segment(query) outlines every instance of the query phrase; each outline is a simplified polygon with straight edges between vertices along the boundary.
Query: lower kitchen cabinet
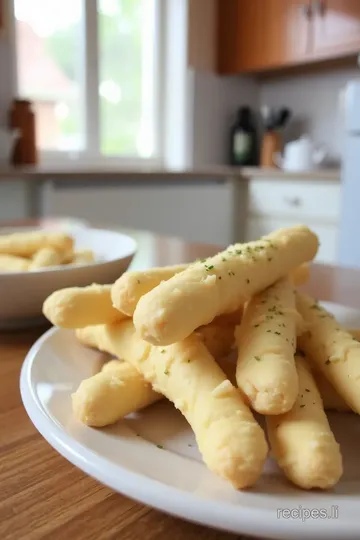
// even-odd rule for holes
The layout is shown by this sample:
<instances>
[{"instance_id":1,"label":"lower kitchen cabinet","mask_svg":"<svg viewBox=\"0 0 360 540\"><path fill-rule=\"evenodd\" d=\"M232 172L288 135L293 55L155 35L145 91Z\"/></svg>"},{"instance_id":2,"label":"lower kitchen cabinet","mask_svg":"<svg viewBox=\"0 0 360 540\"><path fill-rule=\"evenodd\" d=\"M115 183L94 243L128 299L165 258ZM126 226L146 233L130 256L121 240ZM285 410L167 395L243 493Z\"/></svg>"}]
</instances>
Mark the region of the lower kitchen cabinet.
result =
<instances>
[{"instance_id":1,"label":"lower kitchen cabinet","mask_svg":"<svg viewBox=\"0 0 360 540\"><path fill-rule=\"evenodd\" d=\"M254 178L249 181L247 208L246 215L246 230L245 237L247 241L254 240L277 229L302 224L309 226L318 236L320 241L320 246L316 261L336 265L338 258L339 237L338 232L338 222L340 218L341 204L341 183L337 180L315 179L285 179L280 177L269 178Z\"/></svg>"}]
</instances>

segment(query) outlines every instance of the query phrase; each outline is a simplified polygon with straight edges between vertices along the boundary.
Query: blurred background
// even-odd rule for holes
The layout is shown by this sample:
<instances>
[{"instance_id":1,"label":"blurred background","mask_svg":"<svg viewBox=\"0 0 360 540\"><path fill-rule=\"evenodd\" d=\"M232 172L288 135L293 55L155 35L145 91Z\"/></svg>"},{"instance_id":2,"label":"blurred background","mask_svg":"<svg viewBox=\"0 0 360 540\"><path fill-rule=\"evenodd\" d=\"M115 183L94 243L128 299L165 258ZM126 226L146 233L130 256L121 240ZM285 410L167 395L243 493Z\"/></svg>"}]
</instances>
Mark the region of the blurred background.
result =
<instances>
[{"instance_id":1,"label":"blurred background","mask_svg":"<svg viewBox=\"0 0 360 540\"><path fill-rule=\"evenodd\" d=\"M302 222L312 227L322 240L319 261L360 267L360 251L355 244L360 232L358 215L360 155L360 101L358 55L360 50L360 1L352 0L5 0L0 3L0 223L37 217L69 216L114 228L136 228L197 241L223 244L253 239L276 228Z\"/></svg>"}]
</instances>

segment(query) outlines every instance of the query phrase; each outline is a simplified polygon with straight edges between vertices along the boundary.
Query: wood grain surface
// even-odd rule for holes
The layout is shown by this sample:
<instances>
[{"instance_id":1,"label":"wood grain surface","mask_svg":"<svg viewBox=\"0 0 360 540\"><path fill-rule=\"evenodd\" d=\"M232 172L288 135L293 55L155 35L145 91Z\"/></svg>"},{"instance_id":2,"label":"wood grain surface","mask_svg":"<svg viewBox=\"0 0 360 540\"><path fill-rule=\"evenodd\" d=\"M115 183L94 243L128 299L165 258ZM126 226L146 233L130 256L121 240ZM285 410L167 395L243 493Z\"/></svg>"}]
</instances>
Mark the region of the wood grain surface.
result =
<instances>
[{"instance_id":1,"label":"wood grain surface","mask_svg":"<svg viewBox=\"0 0 360 540\"><path fill-rule=\"evenodd\" d=\"M137 503L108 489L83 473L60 456L38 433L30 421L22 405L19 388L19 377L23 360L30 347L45 329L28 332L0 333L0 540L11 540L65 539L74 540L146 540L229 540L241 537L208 529L166 515ZM317 266L312 270L309 286L311 292L320 299L330 300L360 308L360 271ZM208 248L199 245L197 250L192 246L190 255L201 256ZM188 260L186 249L183 245L182 258ZM166 259L163 251L162 258Z\"/></svg>"}]
</instances>

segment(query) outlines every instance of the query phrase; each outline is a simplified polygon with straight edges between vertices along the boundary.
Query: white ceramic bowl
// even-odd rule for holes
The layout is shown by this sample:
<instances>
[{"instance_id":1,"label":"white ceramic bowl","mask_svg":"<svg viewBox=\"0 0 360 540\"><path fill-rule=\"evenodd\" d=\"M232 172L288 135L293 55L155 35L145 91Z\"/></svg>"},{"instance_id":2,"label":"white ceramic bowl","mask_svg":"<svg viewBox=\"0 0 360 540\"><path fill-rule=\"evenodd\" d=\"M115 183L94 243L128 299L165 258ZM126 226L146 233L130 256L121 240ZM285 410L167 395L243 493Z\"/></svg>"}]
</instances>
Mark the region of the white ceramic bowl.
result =
<instances>
[{"instance_id":1,"label":"white ceramic bowl","mask_svg":"<svg viewBox=\"0 0 360 540\"><path fill-rule=\"evenodd\" d=\"M136 243L134 239L121 233L106 230L86 228L74 228L70 233L74 239L76 249L91 249L95 254L96 262L79 266L69 265L26 272L0 272L0 329L22 328L39 324L44 321L42 314L42 305L47 296L57 289L74 286L85 286L94 283L105 284L114 282L128 267L136 251Z\"/></svg>"}]
</instances>

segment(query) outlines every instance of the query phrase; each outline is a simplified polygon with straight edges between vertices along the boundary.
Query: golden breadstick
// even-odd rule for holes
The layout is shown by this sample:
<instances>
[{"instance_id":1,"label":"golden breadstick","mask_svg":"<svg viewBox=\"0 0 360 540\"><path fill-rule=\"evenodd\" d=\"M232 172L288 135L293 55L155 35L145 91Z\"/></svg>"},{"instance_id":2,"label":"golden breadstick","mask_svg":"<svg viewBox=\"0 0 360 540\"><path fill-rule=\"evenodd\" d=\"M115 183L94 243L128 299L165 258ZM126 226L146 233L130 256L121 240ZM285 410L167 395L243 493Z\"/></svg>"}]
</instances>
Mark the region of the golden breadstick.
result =
<instances>
[{"instance_id":1,"label":"golden breadstick","mask_svg":"<svg viewBox=\"0 0 360 540\"><path fill-rule=\"evenodd\" d=\"M330 410L341 412L347 412L351 411L350 407L347 404L342 397L338 394L334 388L325 376L321 372L317 370L313 368L313 374L318 388L323 401L324 409L332 411ZM348 331L355 339L360 339L360 331L357 329L348 329Z\"/></svg>"},{"instance_id":2,"label":"golden breadstick","mask_svg":"<svg viewBox=\"0 0 360 540\"><path fill-rule=\"evenodd\" d=\"M296 347L296 328L298 317L293 286L288 278L283 278L251 299L247 306L241 324L236 329L236 340L238 348L238 358L236 372L237 383L253 409L262 414L279 414L289 411L293 406L298 394L298 380L294 358Z\"/></svg>"},{"instance_id":3,"label":"golden breadstick","mask_svg":"<svg viewBox=\"0 0 360 540\"><path fill-rule=\"evenodd\" d=\"M125 272L113 285L111 293L113 304L117 309L130 316L134 313L136 306L140 298L162 282L167 280L189 267L187 263L182 265L170 266L158 268L153 268L143 271L139 271Z\"/></svg>"},{"instance_id":4,"label":"golden breadstick","mask_svg":"<svg viewBox=\"0 0 360 540\"><path fill-rule=\"evenodd\" d=\"M112 306L110 293L111 289L111 285L100 285L94 284L87 287L73 287L58 290L51 294L45 301L43 305L43 313L51 323L59 327L72 329L85 327L91 325L113 323L126 319L128 317L117 310Z\"/></svg>"},{"instance_id":5,"label":"golden breadstick","mask_svg":"<svg viewBox=\"0 0 360 540\"><path fill-rule=\"evenodd\" d=\"M29 260L24 258L13 255L0 254L0 271L9 272L13 272L24 271L28 270L29 264Z\"/></svg>"},{"instance_id":6,"label":"golden breadstick","mask_svg":"<svg viewBox=\"0 0 360 540\"><path fill-rule=\"evenodd\" d=\"M344 328L339 325L334 316L316 303L311 297L297 293L297 307L309 329L298 338L298 347L304 351L309 360L328 380L353 411L360 413L360 394L359 390L360 370L360 343Z\"/></svg>"},{"instance_id":7,"label":"golden breadstick","mask_svg":"<svg viewBox=\"0 0 360 540\"><path fill-rule=\"evenodd\" d=\"M299 226L287 229L282 229L258 241L247 244L230 246L227 250L203 262L198 262L159 285L140 299L134 313L134 322L140 337L156 345L165 345L179 341L189 335L197 328L212 321L217 315L235 310L252 296L286 275L298 265L310 260L315 256L318 248L318 238L306 226Z\"/></svg>"},{"instance_id":8,"label":"golden breadstick","mask_svg":"<svg viewBox=\"0 0 360 540\"><path fill-rule=\"evenodd\" d=\"M29 266L30 270L61 265L63 261L63 254L57 250L51 247L44 247L39 250L34 256Z\"/></svg>"},{"instance_id":9,"label":"golden breadstick","mask_svg":"<svg viewBox=\"0 0 360 540\"><path fill-rule=\"evenodd\" d=\"M130 316L134 313L136 306L140 298L160 284L161 282L169 279L178 273L182 272L190 266L189 264L171 266L160 268L154 268L144 271L125 272L114 284L111 292L113 304L117 309ZM303 264L289 273L294 285L299 285L305 283L309 277L309 268L307 264Z\"/></svg>"},{"instance_id":10,"label":"golden breadstick","mask_svg":"<svg viewBox=\"0 0 360 540\"><path fill-rule=\"evenodd\" d=\"M299 380L299 395L292 410L282 415L266 417L268 434L272 452L288 478L295 484L305 489L318 488L326 489L335 485L339 480L342 474L342 459L339 446L330 428L320 395L310 369L301 357L296 356L296 363Z\"/></svg>"},{"instance_id":11,"label":"golden breadstick","mask_svg":"<svg viewBox=\"0 0 360 540\"><path fill-rule=\"evenodd\" d=\"M121 358L133 365L156 390L169 398L188 420L194 431L205 462L212 471L232 482L235 487L242 488L254 484L260 474L267 454L267 447L263 432L244 403L238 390L233 387L206 348L199 337L194 334L181 343L177 343L166 348L152 346L138 337L131 320L115 325L106 325L106 341L111 343L111 348Z\"/></svg>"},{"instance_id":12,"label":"golden breadstick","mask_svg":"<svg viewBox=\"0 0 360 540\"><path fill-rule=\"evenodd\" d=\"M326 410L330 410L341 412L348 412L352 410L350 408L343 399L336 391L332 385L322 373L314 369L312 372L314 378L322 399L324 408Z\"/></svg>"},{"instance_id":13,"label":"golden breadstick","mask_svg":"<svg viewBox=\"0 0 360 540\"><path fill-rule=\"evenodd\" d=\"M73 396L73 411L76 417L85 424L99 427L113 423L130 413L145 407L163 398L161 394L154 392L149 384L145 382L143 376L131 365L122 361L116 360L105 364L101 374L97 374L83 381ZM234 325L224 325L224 320L219 323L214 322L209 325L198 330L198 334L212 355L224 356L229 352L234 340ZM116 356L117 351L112 341L108 339L108 334L104 325L97 325L76 330L76 336L83 345L92 347ZM232 371L235 372L235 366L232 366Z\"/></svg>"},{"instance_id":14,"label":"golden breadstick","mask_svg":"<svg viewBox=\"0 0 360 540\"><path fill-rule=\"evenodd\" d=\"M43 247L52 247L60 251L65 252L73 248L73 240L69 235L59 232L33 231L31 232L14 233L0 236L0 254L9 254L27 257L31 257Z\"/></svg>"},{"instance_id":15,"label":"golden breadstick","mask_svg":"<svg viewBox=\"0 0 360 540\"><path fill-rule=\"evenodd\" d=\"M78 250L74 252L73 257L71 261L71 264L79 264L77 265L87 264L95 262L95 256L93 251L89 249L85 249L83 250Z\"/></svg>"},{"instance_id":16,"label":"golden breadstick","mask_svg":"<svg viewBox=\"0 0 360 540\"><path fill-rule=\"evenodd\" d=\"M304 263L297 267L289 273L289 277L293 285L297 286L305 284L309 279L310 273L310 271L308 263Z\"/></svg>"},{"instance_id":17,"label":"golden breadstick","mask_svg":"<svg viewBox=\"0 0 360 540\"><path fill-rule=\"evenodd\" d=\"M107 363L101 372L81 382L77 390L72 396L72 404L74 416L80 421L90 426L99 427L109 425L131 413L141 409L161 399L162 395L155 392L150 384L145 382L136 369L128 363L114 360Z\"/></svg>"}]
</instances>

